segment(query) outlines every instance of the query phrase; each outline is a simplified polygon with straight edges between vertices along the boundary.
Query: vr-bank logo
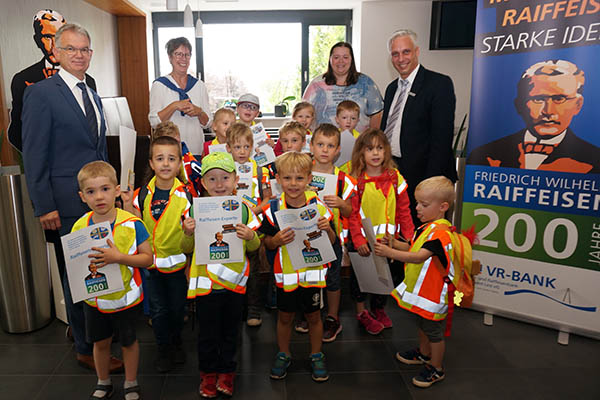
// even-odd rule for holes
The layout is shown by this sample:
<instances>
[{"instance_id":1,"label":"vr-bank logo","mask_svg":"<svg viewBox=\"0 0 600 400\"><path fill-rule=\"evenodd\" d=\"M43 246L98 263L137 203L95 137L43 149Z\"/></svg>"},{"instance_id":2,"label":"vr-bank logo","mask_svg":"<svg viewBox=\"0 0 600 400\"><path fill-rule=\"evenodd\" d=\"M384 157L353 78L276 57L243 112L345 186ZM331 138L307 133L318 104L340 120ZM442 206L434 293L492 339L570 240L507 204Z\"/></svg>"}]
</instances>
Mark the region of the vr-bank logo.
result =
<instances>
[{"instance_id":1,"label":"vr-bank logo","mask_svg":"<svg viewBox=\"0 0 600 400\"><path fill-rule=\"evenodd\" d=\"M108 235L109 231L107 228L103 227L97 227L90 232L90 236L92 239L99 240L104 238Z\"/></svg>"},{"instance_id":2,"label":"vr-bank logo","mask_svg":"<svg viewBox=\"0 0 600 400\"><path fill-rule=\"evenodd\" d=\"M299 216L302 220L308 221L312 219L316 216L316 210L312 209L308 209L303 211L302 211Z\"/></svg>"},{"instance_id":3,"label":"vr-bank logo","mask_svg":"<svg viewBox=\"0 0 600 400\"><path fill-rule=\"evenodd\" d=\"M555 285L558 278L543 275L520 271L515 269L510 270L497 266L494 267L487 265L485 270L490 277L508 282L524 285L556 290L557 299L545 293L535 290L526 288L522 288L511 290L507 290L502 293L506 296L529 295L539 296L555 302L563 306L580 311L591 312L596 312L598 307L590 306L583 306L571 304L571 291L569 288L562 290L557 290Z\"/></svg>"},{"instance_id":4,"label":"vr-bank logo","mask_svg":"<svg viewBox=\"0 0 600 400\"><path fill-rule=\"evenodd\" d=\"M233 199L229 200L227 200L222 203L222 208L225 210L229 211L233 211L239 208L239 202Z\"/></svg>"}]
</instances>

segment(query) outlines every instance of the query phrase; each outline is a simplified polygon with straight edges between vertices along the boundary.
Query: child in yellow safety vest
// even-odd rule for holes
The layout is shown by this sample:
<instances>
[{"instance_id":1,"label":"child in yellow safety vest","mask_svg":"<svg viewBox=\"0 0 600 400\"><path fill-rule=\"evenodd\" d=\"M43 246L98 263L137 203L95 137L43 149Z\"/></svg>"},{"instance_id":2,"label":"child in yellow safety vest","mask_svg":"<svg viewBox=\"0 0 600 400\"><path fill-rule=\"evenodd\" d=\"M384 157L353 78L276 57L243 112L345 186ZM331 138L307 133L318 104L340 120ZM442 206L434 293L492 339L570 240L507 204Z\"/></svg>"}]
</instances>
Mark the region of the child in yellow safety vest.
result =
<instances>
[{"instance_id":1,"label":"child in yellow safety vest","mask_svg":"<svg viewBox=\"0 0 600 400\"><path fill-rule=\"evenodd\" d=\"M295 234L291 228L280 229L276 217L276 212L281 209L301 208L315 203L319 214L318 229L327 235L332 244L337 237L331 224L332 214L326 205L319 200L315 192L305 190L311 180L312 160L309 155L296 152L287 152L276 159L277 179L281 184L283 191L280 198L274 199L264 205L263 210L264 216L260 231L266 235L264 240L273 269L277 288L277 302L278 312L277 335L279 350L271 370L271 379L282 379L286 377L288 368L291 362L290 347L290 337L296 311L303 311L307 319L311 346L311 355L312 379L319 382L328 380L329 376L325 364L325 355L321 352L322 344L322 323L320 314L322 289L326 284L326 276L328 264L318 266L294 269L286 246L294 240Z\"/></svg>"},{"instance_id":2,"label":"child in yellow safety vest","mask_svg":"<svg viewBox=\"0 0 600 400\"><path fill-rule=\"evenodd\" d=\"M113 263L119 265L124 289L117 292L95 297L85 300L84 311L86 334L88 341L93 343L94 362L98 381L90 398L95 399L110 398L114 392L109 373L111 355L110 351L113 334L117 334L121 343L125 372L124 392L126 400L135 400L140 398L140 388L137 382L137 370L139 358L139 347L135 330L138 310L136 306L142 302L143 296L139 268L146 268L152 264L152 251L147 230L140 219L126 211L115 208L115 199L121 194L114 168L104 161L95 161L85 165L79 172L77 177L80 189L79 194L81 198L92 210L76 221L72 229L73 232L94 224L108 221L111 225L114 243L107 240L108 248L92 247L91 262L98 269ZM88 269L88 263L83 268Z\"/></svg>"},{"instance_id":3,"label":"child in yellow safety vest","mask_svg":"<svg viewBox=\"0 0 600 400\"><path fill-rule=\"evenodd\" d=\"M220 392L229 396L233 395L236 364L235 360L239 326L243 309L243 296L245 292L250 266L245 252L258 250L260 241L255 231L260 224L257 218L246 203L242 202L242 222L235 225L236 236L243 240L244 261L221 264L197 264L195 251L192 261L188 291L188 298L196 298L196 310L199 323L198 336L198 356L201 381L199 392L202 397L213 398ZM234 193L237 181L236 166L230 153L216 152L208 155L202 161L202 183L209 196L229 196Z\"/></svg>"},{"instance_id":4,"label":"child in yellow safety vest","mask_svg":"<svg viewBox=\"0 0 600 400\"><path fill-rule=\"evenodd\" d=\"M391 156L391 148L386 136L380 129L368 129L360 135L354 146L352 157L352 175L356 178L358 195L352 198L352 213L349 219L350 242L348 251L356 251L361 256L366 257L372 254L363 231L362 220L369 218L373 227L373 233L378 240L387 234L397 237L402 236L406 238L412 237L414 227L410 213L406 181L394 166ZM392 322L383 309L387 301L387 296L371 294L371 314L365 307L366 293L361 293L355 273L352 271L350 286L352 299L356 302L357 319L369 334L378 335L383 329L392 327Z\"/></svg>"},{"instance_id":5,"label":"child in yellow safety vest","mask_svg":"<svg viewBox=\"0 0 600 400\"><path fill-rule=\"evenodd\" d=\"M244 123L234 123L226 132L227 149L231 154L236 164L238 180L236 191L237 195L252 204L253 212L258 215L263 212L260 205L271 198L271 189L269 183L269 174L267 168L258 166L255 160L250 158L254 143L252 130ZM246 253L250 263L250 273L247 284L247 305L248 309L246 323L253 328L262 324L261 313L270 277L270 267L266 259L264 247L261 242L259 250Z\"/></svg>"},{"instance_id":6,"label":"child in yellow safety vest","mask_svg":"<svg viewBox=\"0 0 600 400\"><path fill-rule=\"evenodd\" d=\"M193 222L190 212L192 198L185 185L176 178L181 169L181 147L175 138L168 136L161 136L151 141L149 163L154 175L147 185L136 190L131 201L124 202L125 209L140 217L151 233L151 243L154 255L153 265L149 268L144 287L148 294L150 315L158 349L158 356L154 364L158 372L164 373L173 369L175 364L183 364L186 360L181 334L183 329L185 312L187 280L185 275L186 255L183 249L193 244L193 229L189 228Z\"/></svg>"},{"instance_id":7,"label":"child in yellow safety vest","mask_svg":"<svg viewBox=\"0 0 600 400\"><path fill-rule=\"evenodd\" d=\"M376 243L374 252L378 255L405 262L405 279L392 293L399 306L415 314L419 340L419 348L397 353L396 358L405 364L414 365L424 364L423 371L411 381L417 387L428 387L446 377L442 365L445 348L444 333L444 323L449 307L449 294L459 278L459 272L453 262L453 252L458 250L453 248L449 228L451 224L444 217L446 212L452 205L455 197L454 186L450 180L442 176L435 176L427 179L418 184L415 190L417 216L423 224L415 233L411 243L400 242L390 237L382 239L382 243Z\"/></svg>"},{"instance_id":8,"label":"child in yellow safety vest","mask_svg":"<svg viewBox=\"0 0 600 400\"><path fill-rule=\"evenodd\" d=\"M360 118L360 108L358 104L350 100L345 100L337 104L335 120L340 132L349 131L356 140L360 136L360 132L355 129L359 122ZM339 167L345 173L350 174L353 162L349 161Z\"/></svg>"}]
</instances>

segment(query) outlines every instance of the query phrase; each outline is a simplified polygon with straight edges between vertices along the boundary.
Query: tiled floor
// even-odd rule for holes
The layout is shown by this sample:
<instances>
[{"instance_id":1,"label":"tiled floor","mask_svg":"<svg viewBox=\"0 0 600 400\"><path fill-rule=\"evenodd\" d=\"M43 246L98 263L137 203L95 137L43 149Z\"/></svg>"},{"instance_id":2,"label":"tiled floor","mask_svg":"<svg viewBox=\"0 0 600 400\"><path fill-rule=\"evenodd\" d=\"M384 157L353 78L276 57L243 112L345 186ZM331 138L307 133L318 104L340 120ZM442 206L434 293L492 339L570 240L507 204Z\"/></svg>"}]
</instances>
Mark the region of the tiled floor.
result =
<instances>
[{"instance_id":1,"label":"tiled floor","mask_svg":"<svg viewBox=\"0 0 600 400\"><path fill-rule=\"evenodd\" d=\"M455 316L452 337L448 340L445 362L447 378L428 389L418 389L410 381L418 370L395 361L394 355L397 350L414 346L414 331L410 318L389 301L387 310L395 325L375 338L360 330L354 318L350 300L344 295L341 318L344 329L336 342L323 345L331 377L329 382L318 384L311 382L307 357L309 350L307 335L293 334L292 350L294 359L287 378L282 381L272 381L267 374L276 351L275 330L276 312L264 312L262 326L258 328L243 327L240 340L235 399L457 399L528 399L600 399L600 342L572 335L568 347L557 344L557 331L496 317L493 326L484 326L480 312L459 310ZM0 332L0 399L20 400L47 399L87 399L96 380L94 374L79 367L76 363L72 346L64 340L64 324L55 320L47 327L31 334L13 335ZM185 326L185 338L189 356L188 363L169 374L158 374L152 365L156 352L152 331L140 317L138 331L141 347L139 379L144 399L198 399L197 389L199 381L195 358L194 332L190 323ZM122 374L112 377L118 389L112 398L122 399Z\"/></svg>"}]
</instances>

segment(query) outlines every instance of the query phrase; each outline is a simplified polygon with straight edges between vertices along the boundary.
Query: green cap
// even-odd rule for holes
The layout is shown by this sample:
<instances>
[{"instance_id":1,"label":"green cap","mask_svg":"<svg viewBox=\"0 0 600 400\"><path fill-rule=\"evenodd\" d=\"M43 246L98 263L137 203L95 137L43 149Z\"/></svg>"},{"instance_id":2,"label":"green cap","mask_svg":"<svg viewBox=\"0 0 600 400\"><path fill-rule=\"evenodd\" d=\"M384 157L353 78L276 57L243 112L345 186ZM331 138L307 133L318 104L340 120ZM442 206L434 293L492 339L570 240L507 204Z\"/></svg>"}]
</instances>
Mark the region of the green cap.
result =
<instances>
[{"instance_id":1,"label":"green cap","mask_svg":"<svg viewBox=\"0 0 600 400\"><path fill-rule=\"evenodd\" d=\"M216 168L221 169L227 172L235 172L235 163L230 153L222 152L213 152L205 156L202 160L201 173L202 177L203 176L212 169Z\"/></svg>"}]
</instances>

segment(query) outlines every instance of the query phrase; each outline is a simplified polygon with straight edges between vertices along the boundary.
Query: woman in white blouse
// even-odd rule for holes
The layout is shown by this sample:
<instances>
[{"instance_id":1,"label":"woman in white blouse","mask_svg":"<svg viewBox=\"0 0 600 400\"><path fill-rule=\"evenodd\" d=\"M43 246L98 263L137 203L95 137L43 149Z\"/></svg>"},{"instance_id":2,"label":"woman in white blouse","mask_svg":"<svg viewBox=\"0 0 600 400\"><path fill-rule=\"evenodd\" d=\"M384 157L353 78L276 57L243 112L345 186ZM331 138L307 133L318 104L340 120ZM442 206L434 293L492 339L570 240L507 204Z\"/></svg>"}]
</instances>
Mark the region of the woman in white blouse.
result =
<instances>
[{"instance_id":1,"label":"woman in white blouse","mask_svg":"<svg viewBox=\"0 0 600 400\"><path fill-rule=\"evenodd\" d=\"M150 93L149 120L152 127L163 121L170 120L176 124L180 131L181 141L185 143L192 154L197 155L202 154L204 139L203 128L207 128L210 124L209 99L205 83L187 73L191 59L191 44L185 37L170 39L166 44L166 48L172 68L171 74L160 77L153 82Z\"/></svg>"}]
</instances>

